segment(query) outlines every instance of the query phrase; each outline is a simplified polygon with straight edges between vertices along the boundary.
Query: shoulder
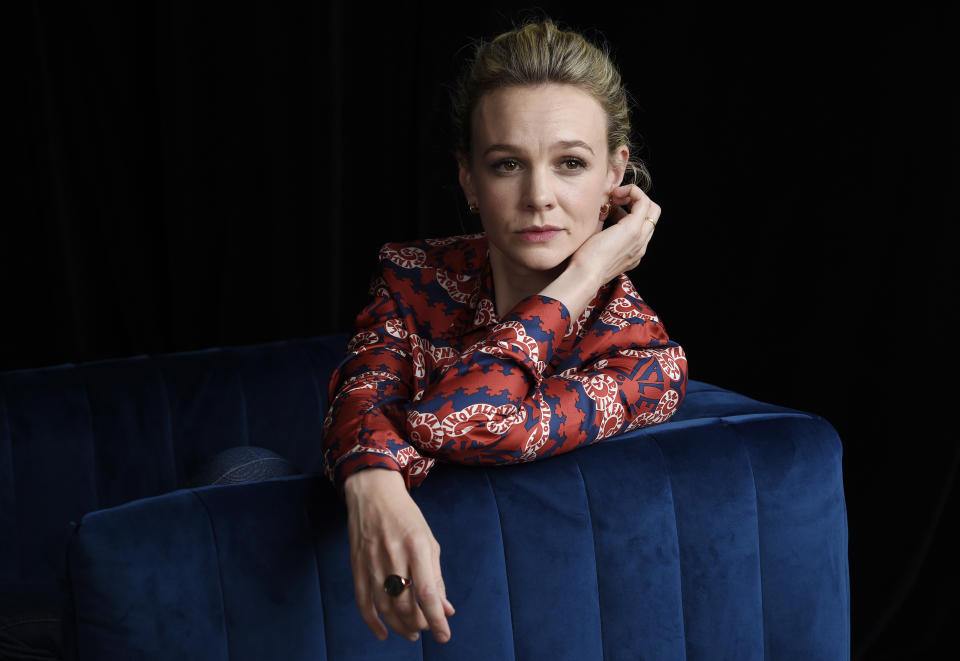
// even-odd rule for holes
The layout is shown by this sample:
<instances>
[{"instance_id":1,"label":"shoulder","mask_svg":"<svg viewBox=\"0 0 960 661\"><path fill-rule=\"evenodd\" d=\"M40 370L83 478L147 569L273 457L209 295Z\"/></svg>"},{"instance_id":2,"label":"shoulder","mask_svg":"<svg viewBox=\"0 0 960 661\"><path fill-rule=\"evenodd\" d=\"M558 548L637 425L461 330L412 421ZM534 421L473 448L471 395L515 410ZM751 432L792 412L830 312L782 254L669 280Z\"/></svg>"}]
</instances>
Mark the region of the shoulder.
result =
<instances>
[{"instance_id":1,"label":"shoulder","mask_svg":"<svg viewBox=\"0 0 960 661\"><path fill-rule=\"evenodd\" d=\"M420 239L386 243L380 248L378 258L382 265L389 263L407 269L420 269L429 268L462 273L476 272L482 269L487 256L487 246L485 233L437 238Z\"/></svg>"}]
</instances>

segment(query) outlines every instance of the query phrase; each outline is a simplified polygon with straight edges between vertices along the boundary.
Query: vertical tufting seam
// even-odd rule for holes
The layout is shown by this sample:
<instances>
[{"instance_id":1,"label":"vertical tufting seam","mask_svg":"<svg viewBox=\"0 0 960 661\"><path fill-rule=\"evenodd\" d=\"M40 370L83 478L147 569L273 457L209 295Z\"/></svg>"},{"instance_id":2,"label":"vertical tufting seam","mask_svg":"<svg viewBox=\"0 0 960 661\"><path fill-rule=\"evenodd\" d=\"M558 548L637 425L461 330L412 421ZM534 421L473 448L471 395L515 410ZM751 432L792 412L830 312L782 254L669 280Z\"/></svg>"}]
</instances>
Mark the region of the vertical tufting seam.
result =
<instances>
[{"instance_id":1,"label":"vertical tufting seam","mask_svg":"<svg viewBox=\"0 0 960 661\"><path fill-rule=\"evenodd\" d=\"M729 422L721 418L721 420L727 428L732 429L740 442L754 485L755 505L755 509L757 529L757 544L759 585L759 594L761 610L761 660L765 657L767 648L764 603L763 597L762 556L760 527L759 514L759 499L758 488L756 479L749 453L742 435L737 425Z\"/></svg>"},{"instance_id":2,"label":"vertical tufting seam","mask_svg":"<svg viewBox=\"0 0 960 661\"><path fill-rule=\"evenodd\" d=\"M224 352L228 358L232 374L237 383L240 396L240 403L242 411L242 418L244 422L244 427L243 434L246 447L250 445L249 424L248 412L243 382L240 372L237 366L237 351Z\"/></svg>"},{"instance_id":3,"label":"vertical tufting seam","mask_svg":"<svg viewBox=\"0 0 960 661\"><path fill-rule=\"evenodd\" d=\"M6 390L7 380L3 379L0 383L0 406L6 434L8 452L9 470L9 480L10 512L12 519L14 528L16 528L17 512L16 484L14 470L14 446L10 424ZM22 555L22 545L18 544L16 552L13 555L15 559L14 567L18 573L23 571L20 559ZM17 534L17 537L23 537Z\"/></svg>"},{"instance_id":4,"label":"vertical tufting seam","mask_svg":"<svg viewBox=\"0 0 960 661\"><path fill-rule=\"evenodd\" d=\"M319 597L321 613L321 619L323 623L324 637L324 659L329 659L330 655L329 642L329 627L326 618L326 611L323 599L323 588L321 579L322 573L322 565L319 548L318 547L320 536L314 534L313 523L305 507L301 505L301 511L302 515L306 520L307 528L313 541L312 545L314 550L317 575L317 588Z\"/></svg>"},{"instance_id":5,"label":"vertical tufting seam","mask_svg":"<svg viewBox=\"0 0 960 661\"><path fill-rule=\"evenodd\" d=\"M322 441L323 431L323 425L327 414L327 410L323 410L321 403L325 398L327 394L321 394L320 385L317 376L317 368L314 356L305 345L300 345L301 355L303 362L307 366L306 372L314 390L316 409L319 420L321 432L320 436L317 440L318 444ZM319 466L315 465L300 465L301 470L312 473L324 475L323 458L325 453L321 446L320 451L321 458Z\"/></svg>"},{"instance_id":6,"label":"vertical tufting seam","mask_svg":"<svg viewBox=\"0 0 960 661\"><path fill-rule=\"evenodd\" d=\"M576 467L584 489L584 493L587 504L587 512L593 541L594 553L594 563L596 576L597 592L597 608L600 620L601 638L601 659L605 659L605 642L602 605L600 597L599 567L597 549L597 538L593 523L592 508L588 492L579 462L575 458L573 462Z\"/></svg>"},{"instance_id":7,"label":"vertical tufting seam","mask_svg":"<svg viewBox=\"0 0 960 661\"><path fill-rule=\"evenodd\" d=\"M6 385L5 379L1 384L0 391L0 412L2 412L2 420L4 424L4 428L0 431L7 440L9 463L9 482L12 486L14 483L13 458L13 442L11 428L9 422L9 412L7 404Z\"/></svg>"},{"instance_id":8,"label":"vertical tufting seam","mask_svg":"<svg viewBox=\"0 0 960 661\"><path fill-rule=\"evenodd\" d=\"M230 651L228 623L227 624L226 611L227 607L223 593L223 578L221 565L219 555L219 547L216 532L211 513L205 502L195 490L190 491L200 503L207 516L210 527L210 531L214 546L214 555L217 565L218 585L221 601L222 614L226 659L229 661L231 656Z\"/></svg>"},{"instance_id":9,"label":"vertical tufting seam","mask_svg":"<svg viewBox=\"0 0 960 661\"><path fill-rule=\"evenodd\" d=\"M173 480L172 489L179 488L179 476L177 468L177 459L174 438L174 425L173 412L171 404L170 391L169 385L163 365L152 358L151 362L155 367L163 385L162 392L166 413L168 451Z\"/></svg>"},{"instance_id":10,"label":"vertical tufting seam","mask_svg":"<svg viewBox=\"0 0 960 661\"><path fill-rule=\"evenodd\" d=\"M660 455L669 490L671 503L674 511L678 568L679 578L681 616L680 621L681 629L681 633L684 645L684 654L683 658L687 659L687 641L685 627L684 596L684 585L683 564L681 554L679 535L679 518L677 514L676 505L669 466L663 453L662 447L656 435L651 433L649 436Z\"/></svg>"},{"instance_id":11,"label":"vertical tufting seam","mask_svg":"<svg viewBox=\"0 0 960 661\"><path fill-rule=\"evenodd\" d=\"M322 422L326 415L327 411L322 409L321 404L326 395L321 395L321 390L318 378L318 369L313 355L308 351L306 347L301 346L301 356L308 367L306 371L309 378L314 387L314 391L316 398L316 407Z\"/></svg>"},{"instance_id":12,"label":"vertical tufting seam","mask_svg":"<svg viewBox=\"0 0 960 661\"><path fill-rule=\"evenodd\" d=\"M513 657L516 661L518 648L516 636L516 627L514 623L512 599L510 588L510 583L506 565L506 552L503 534L502 519L500 507L493 487L486 469L484 469L483 474L489 487L496 506L498 517L498 528L500 532L503 549L504 567L505 582L507 587L508 607L510 613L511 629L513 640Z\"/></svg>"},{"instance_id":13,"label":"vertical tufting seam","mask_svg":"<svg viewBox=\"0 0 960 661\"><path fill-rule=\"evenodd\" d=\"M88 418L89 439L92 466L91 483L94 491L93 496L94 503L93 510L101 509L102 505L100 501L100 486L101 472L98 467L98 456L96 440L96 431L94 427L94 421L93 408L86 377L85 370L76 366L75 369L82 387L85 401L87 406Z\"/></svg>"},{"instance_id":14,"label":"vertical tufting seam","mask_svg":"<svg viewBox=\"0 0 960 661\"><path fill-rule=\"evenodd\" d=\"M63 657L77 661L81 658L80 653L81 646L80 641L81 634L80 619L80 611L76 606L77 594L79 588L74 581L74 575L71 569L75 557L76 549L79 544L79 535L81 531L82 521L75 524L71 522L72 529L68 538L67 547L64 557L65 577L68 592L66 598L69 609L66 614L70 616L70 624L65 621L61 629L62 637L68 625L72 624L73 629L70 639L63 637L62 641L65 645L63 652L72 655Z\"/></svg>"}]
</instances>

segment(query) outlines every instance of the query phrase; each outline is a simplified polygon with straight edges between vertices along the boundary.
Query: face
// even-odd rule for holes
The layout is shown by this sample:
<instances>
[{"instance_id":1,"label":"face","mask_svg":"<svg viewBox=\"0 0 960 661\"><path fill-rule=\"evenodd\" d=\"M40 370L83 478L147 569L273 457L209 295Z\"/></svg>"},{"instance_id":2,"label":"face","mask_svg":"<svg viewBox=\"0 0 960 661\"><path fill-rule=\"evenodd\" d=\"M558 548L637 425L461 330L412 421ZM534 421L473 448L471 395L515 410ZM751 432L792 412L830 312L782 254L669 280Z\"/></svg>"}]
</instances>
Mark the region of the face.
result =
<instances>
[{"instance_id":1,"label":"face","mask_svg":"<svg viewBox=\"0 0 960 661\"><path fill-rule=\"evenodd\" d=\"M506 260L513 272L549 271L561 265L593 234L602 230L601 207L622 179L628 154L627 147L622 147L613 160L607 150L606 119L603 109L590 94L574 86L550 83L545 85L503 88L487 93L479 100L472 117L472 160L460 159L460 182L468 201L479 204L481 221L488 238L492 260ZM552 226L553 231L535 231Z\"/></svg>"}]
</instances>

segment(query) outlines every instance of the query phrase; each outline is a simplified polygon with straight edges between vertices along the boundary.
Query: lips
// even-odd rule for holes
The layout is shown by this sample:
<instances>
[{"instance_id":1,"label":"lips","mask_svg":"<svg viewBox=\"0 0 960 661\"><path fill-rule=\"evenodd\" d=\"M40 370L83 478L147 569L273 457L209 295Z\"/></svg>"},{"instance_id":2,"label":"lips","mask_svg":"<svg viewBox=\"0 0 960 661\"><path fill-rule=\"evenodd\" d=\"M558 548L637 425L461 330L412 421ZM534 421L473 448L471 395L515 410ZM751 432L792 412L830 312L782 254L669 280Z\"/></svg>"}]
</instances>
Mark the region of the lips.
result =
<instances>
[{"instance_id":1,"label":"lips","mask_svg":"<svg viewBox=\"0 0 960 661\"><path fill-rule=\"evenodd\" d=\"M530 226L520 231L520 233L536 232L555 231L561 231L562 228L550 225L545 225L543 226Z\"/></svg>"},{"instance_id":2,"label":"lips","mask_svg":"<svg viewBox=\"0 0 960 661\"><path fill-rule=\"evenodd\" d=\"M518 232L519 236L525 241L541 243L546 242L551 240L562 232L562 228L546 225L544 226L531 226Z\"/></svg>"}]
</instances>

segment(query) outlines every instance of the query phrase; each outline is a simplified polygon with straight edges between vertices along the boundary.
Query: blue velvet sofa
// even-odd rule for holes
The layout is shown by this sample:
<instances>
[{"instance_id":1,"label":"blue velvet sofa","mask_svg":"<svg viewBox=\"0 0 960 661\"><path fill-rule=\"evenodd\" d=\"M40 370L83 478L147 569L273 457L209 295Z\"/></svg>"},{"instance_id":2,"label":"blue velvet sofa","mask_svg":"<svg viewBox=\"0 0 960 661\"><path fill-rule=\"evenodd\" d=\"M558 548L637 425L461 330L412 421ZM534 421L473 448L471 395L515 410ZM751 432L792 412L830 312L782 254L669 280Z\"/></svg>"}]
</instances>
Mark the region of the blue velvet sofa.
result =
<instances>
[{"instance_id":1,"label":"blue velvet sofa","mask_svg":"<svg viewBox=\"0 0 960 661\"><path fill-rule=\"evenodd\" d=\"M612 438L568 454L524 465L476 469L441 463L413 494L441 546L445 583L457 612L451 619L452 641L440 646L427 631L416 644L394 634L380 643L363 623L354 601L344 507L320 471L320 428L327 408L326 384L349 339L343 334L293 341L0 373L0 612L61 609L65 657L84 660L447 659L455 660L728 659L849 659L849 596L846 519L839 439L830 424L818 416L753 400L693 379L684 402L671 421ZM269 448L289 459L303 474L244 484L183 488L189 470L217 452L239 444Z\"/></svg>"}]
</instances>

